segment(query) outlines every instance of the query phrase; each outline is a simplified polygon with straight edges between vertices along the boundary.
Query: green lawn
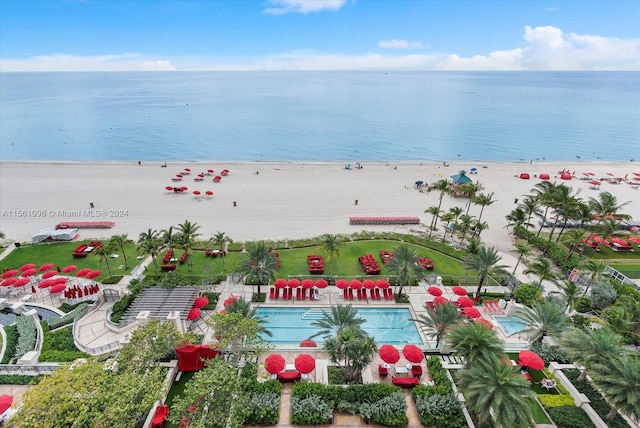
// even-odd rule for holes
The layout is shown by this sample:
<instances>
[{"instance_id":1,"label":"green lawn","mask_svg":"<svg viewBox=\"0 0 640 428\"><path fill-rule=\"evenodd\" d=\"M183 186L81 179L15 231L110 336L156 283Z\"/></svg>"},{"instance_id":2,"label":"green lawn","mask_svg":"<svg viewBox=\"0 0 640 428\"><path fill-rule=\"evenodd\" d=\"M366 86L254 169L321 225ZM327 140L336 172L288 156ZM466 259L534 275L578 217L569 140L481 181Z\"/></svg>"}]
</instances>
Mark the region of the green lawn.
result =
<instances>
[{"instance_id":1,"label":"green lawn","mask_svg":"<svg viewBox=\"0 0 640 428\"><path fill-rule=\"evenodd\" d=\"M90 253L86 258L74 258L72 255L74 249L82 243L88 243L88 241L73 241L75 242L53 243L49 243L24 246L18 249L14 249L6 258L0 261L0 271L6 269L17 269L28 263L35 263L37 268L43 264L48 263L52 263L56 266L63 268L68 265L75 265L80 269L85 268L98 269L102 270L102 275L96 279L100 281L108 277L106 264L101 262L100 258ZM135 244L129 244L125 246L125 253L127 257L129 266L128 270L124 268L124 259L119 250L115 252L120 257L110 259L109 262L113 275L123 275L128 274L139 262L136 258L138 254Z\"/></svg>"},{"instance_id":2,"label":"green lawn","mask_svg":"<svg viewBox=\"0 0 640 428\"><path fill-rule=\"evenodd\" d=\"M173 404L175 398L183 394L186 385L196 372L183 372L181 377L179 381L173 383L169 391L167 398L165 402L169 407L170 411ZM172 424L167 421L164 426L167 428L178 428L178 424Z\"/></svg>"},{"instance_id":3,"label":"green lawn","mask_svg":"<svg viewBox=\"0 0 640 428\"><path fill-rule=\"evenodd\" d=\"M530 403L530 405L533 414L534 420L537 424L552 424L552 421L548 417L536 399L530 398L525 399Z\"/></svg>"}]
</instances>

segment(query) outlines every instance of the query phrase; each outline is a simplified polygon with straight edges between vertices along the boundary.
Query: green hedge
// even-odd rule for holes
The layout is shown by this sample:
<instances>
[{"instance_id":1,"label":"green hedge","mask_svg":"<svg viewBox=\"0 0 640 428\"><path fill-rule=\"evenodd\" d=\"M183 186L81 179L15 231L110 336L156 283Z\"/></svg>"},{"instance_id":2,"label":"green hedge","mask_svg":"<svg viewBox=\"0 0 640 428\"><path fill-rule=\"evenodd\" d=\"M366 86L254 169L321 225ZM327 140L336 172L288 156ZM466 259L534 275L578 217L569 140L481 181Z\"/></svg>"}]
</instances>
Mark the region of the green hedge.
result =
<instances>
[{"instance_id":1,"label":"green hedge","mask_svg":"<svg viewBox=\"0 0 640 428\"><path fill-rule=\"evenodd\" d=\"M123 275L116 275L103 279L101 282L106 285L118 284L123 277Z\"/></svg>"},{"instance_id":2,"label":"green hedge","mask_svg":"<svg viewBox=\"0 0 640 428\"><path fill-rule=\"evenodd\" d=\"M442 388L442 391L446 393L452 393L453 391L451 384L446 371L443 367L439 357L435 356L432 356L427 359L427 365L430 373L435 386Z\"/></svg>"},{"instance_id":3,"label":"green hedge","mask_svg":"<svg viewBox=\"0 0 640 428\"><path fill-rule=\"evenodd\" d=\"M595 427L583 409L573 406L563 406L559 407L548 408L547 411L551 417L556 426L560 428L586 428Z\"/></svg>"},{"instance_id":4,"label":"green hedge","mask_svg":"<svg viewBox=\"0 0 640 428\"><path fill-rule=\"evenodd\" d=\"M241 374L243 390L251 396L244 423L246 425L277 425L279 418L280 404L280 400L282 385L277 380L271 380L264 382L258 382L257 377L258 367L256 363L248 363L242 370Z\"/></svg>"},{"instance_id":5,"label":"green hedge","mask_svg":"<svg viewBox=\"0 0 640 428\"><path fill-rule=\"evenodd\" d=\"M71 362L79 358L87 358L88 354L80 351L75 345L73 337L73 330L71 326L66 327L55 331L51 331L45 320L41 322L44 335L43 343L39 360L42 362Z\"/></svg>"},{"instance_id":6,"label":"green hedge","mask_svg":"<svg viewBox=\"0 0 640 428\"><path fill-rule=\"evenodd\" d=\"M4 327L6 339L6 343L5 352L2 359L1 364L7 364L11 363L13 358L15 354L15 350L17 341L17 329L15 325L10 326L6 326Z\"/></svg>"},{"instance_id":7,"label":"green hedge","mask_svg":"<svg viewBox=\"0 0 640 428\"><path fill-rule=\"evenodd\" d=\"M37 375L33 376L23 375L0 375L0 384L5 385L27 385L36 384L42 379L44 375Z\"/></svg>"},{"instance_id":8,"label":"green hedge","mask_svg":"<svg viewBox=\"0 0 640 428\"><path fill-rule=\"evenodd\" d=\"M538 398L540 402L547 410L550 408L566 406L575 406L575 402L573 398L569 395L544 394L539 394Z\"/></svg>"},{"instance_id":9,"label":"green hedge","mask_svg":"<svg viewBox=\"0 0 640 428\"><path fill-rule=\"evenodd\" d=\"M83 302L75 307L75 308L63 316L57 319L52 318L46 321L50 329L55 329L73 323L76 316L86 308L90 304Z\"/></svg>"},{"instance_id":10,"label":"green hedge","mask_svg":"<svg viewBox=\"0 0 640 428\"><path fill-rule=\"evenodd\" d=\"M546 256L561 269L562 272L567 272L578 266L580 263L580 257L574 253L569 257L569 252L565 246L555 243L553 240L549 243L549 247ZM519 227L514 230L516 237L525 240L539 250L542 251L547 247L547 239L540 237L536 237L536 233L527 230L523 227Z\"/></svg>"},{"instance_id":11,"label":"green hedge","mask_svg":"<svg viewBox=\"0 0 640 428\"><path fill-rule=\"evenodd\" d=\"M32 316L27 316L21 315L16 317L17 337L18 335L17 344L15 350L14 358L18 360L25 354L35 349L37 338L37 329Z\"/></svg>"},{"instance_id":12,"label":"green hedge","mask_svg":"<svg viewBox=\"0 0 640 428\"><path fill-rule=\"evenodd\" d=\"M427 426L436 426L442 428L466 428L467 424L463 413L461 404L452 393L441 394L440 387L433 387L421 385L413 389L413 398L417 408L422 425Z\"/></svg>"}]
</instances>

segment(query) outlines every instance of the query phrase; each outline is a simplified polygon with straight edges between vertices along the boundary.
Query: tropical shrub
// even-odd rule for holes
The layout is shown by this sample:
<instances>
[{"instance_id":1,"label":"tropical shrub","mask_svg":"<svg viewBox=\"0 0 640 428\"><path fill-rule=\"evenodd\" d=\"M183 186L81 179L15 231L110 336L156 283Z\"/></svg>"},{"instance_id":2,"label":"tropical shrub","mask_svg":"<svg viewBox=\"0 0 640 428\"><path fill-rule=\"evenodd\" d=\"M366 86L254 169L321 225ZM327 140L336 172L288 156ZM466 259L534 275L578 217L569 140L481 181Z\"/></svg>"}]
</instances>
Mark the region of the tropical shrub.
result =
<instances>
[{"instance_id":1,"label":"tropical shrub","mask_svg":"<svg viewBox=\"0 0 640 428\"><path fill-rule=\"evenodd\" d=\"M291 397L291 423L298 425L324 425L330 423L332 419L334 402L326 401L318 395L311 394L305 398Z\"/></svg>"},{"instance_id":2,"label":"tropical shrub","mask_svg":"<svg viewBox=\"0 0 640 428\"><path fill-rule=\"evenodd\" d=\"M72 323L76 316L86 308L90 304L83 302L67 313L63 316L57 319L53 318L47 320L48 327L51 329L55 329Z\"/></svg>"},{"instance_id":3,"label":"tropical shrub","mask_svg":"<svg viewBox=\"0 0 640 428\"><path fill-rule=\"evenodd\" d=\"M514 289L512 297L517 301L515 302L531 307L542 300L542 290L537 285L531 284L520 284Z\"/></svg>"},{"instance_id":4,"label":"tropical shrub","mask_svg":"<svg viewBox=\"0 0 640 428\"><path fill-rule=\"evenodd\" d=\"M44 375L28 376L30 375L0 375L0 385L28 385L37 384L41 380Z\"/></svg>"},{"instance_id":5,"label":"tropical shrub","mask_svg":"<svg viewBox=\"0 0 640 428\"><path fill-rule=\"evenodd\" d=\"M580 313L584 313L588 312L592 310L592 302L591 298L587 297L581 297L576 300L575 306L575 310Z\"/></svg>"},{"instance_id":6,"label":"tropical shrub","mask_svg":"<svg viewBox=\"0 0 640 428\"><path fill-rule=\"evenodd\" d=\"M331 402L338 402L340 391L342 388L334 386L328 386L321 383L313 382L296 382L292 388L291 393L292 398L297 398L301 399L311 395L315 395L321 397L324 401Z\"/></svg>"},{"instance_id":7,"label":"tropical shrub","mask_svg":"<svg viewBox=\"0 0 640 428\"><path fill-rule=\"evenodd\" d=\"M553 407L547 409L547 411L556 425L561 428L584 428L595 427L583 409L576 407L572 404L567 406Z\"/></svg>"},{"instance_id":8,"label":"tropical shrub","mask_svg":"<svg viewBox=\"0 0 640 428\"><path fill-rule=\"evenodd\" d=\"M36 345L37 335L36 327L32 316L18 316L16 319L16 325L18 337L14 357L17 360L21 358L26 353L34 350Z\"/></svg>"},{"instance_id":9,"label":"tropical shrub","mask_svg":"<svg viewBox=\"0 0 640 428\"><path fill-rule=\"evenodd\" d=\"M435 426L443 428L462 428L467 426L466 421L463 414L461 405L457 399L453 394L433 394L418 396L415 401L419 414L422 425L427 426Z\"/></svg>"},{"instance_id":10,"label":"tropical shrub","mask_svg":"<svg viewBox=\"0 0 640 428\"><path fill-rule=\"evenodd\" d=\"M539 394L538 399L545 408L549 408L565 406L575 406L575 402L573 398L569 395L561 394Z\"/></svg>"},{"instance_id":11,"label":"tropical shrub","mask_svg":"<svg viewBox=\"0 0 640 428\"><path fill-rule=\"evenodd\" d=\"M405 427L408 425L408 418L406 414L407 406L403 392L397 392L373 403L364 403L360 408L360 412L363 418L374 423L388 426Z\"/></svg>"},{"instance_id":12,"label":"tropical shrub","mask_svg":"<svg viewBox=\"0 0 640 428\"><path fill-rule=\"evenodd\" d=\"M610 283L606 282L597 281L591 288L591 292L592 306L597 309L602 309L609 306L613 304L617 298L617 293L613 286Z\"/></svg>"},{"instance_id":13,"label":"tropical shrub","mask_svg":"<svg viewBox=\"0 0 640 428\"><path fill-rule=\"evenodd\" d=\"M446 369L444 369L438 356L432 356L427 359L427 365L433 381L435 385L444 388L444 392L452 392L452 388L451 383L447 375Z\"/></svg>"},{"instance_id":14,"label":"tropical shrub","mask_svg":"<svg viewBox=\"0 0 640 428\"><path fill-rule=\"evenodd\" d=\"M11 326L6 326L4 327L6 339L6 343L5 352L1 362L3 364L9 364L15 354L15 351L17 339L17 329L15 325Z\"/></svg>"},{"instance_id":15,"label":"tropical shrub","mask_svg":"<svg viewBox=\"0 0 640 428\"><path fill-rule=\"evenodd\" d=\"M345 401L358 404L368 402L374 402L398 392L402 391L400 387L383 383L360 384L353 384L343 388L338 388L338 401Z\"/></svg>"},{"instance_id":16,"label":"tropical shrub","mask_svg":"<svg viewBox=\"0 0 640 428\"><path fill-rule=\"evenodd\" d=\"M571 362L564 352L560 348L556 346L550 346L543 343L533 342L530 347L530 350L536 353L545 361L545 365L549 366L548 365L549 363L554 361L563 364L567 364Z\"/></svg>"},{"instance_id":17,"label":"tropical shrub","mask_svg":"<svg viewBox=\"0 0 640 428\"><path fill-rule=\"evenodd\" d=\"M41 352L39 360L43 362L71 362L79 358L86 358L89 354L82 352L75 346L72 328L68 327L54 331L50 331L46 321L41 322L44 337Z\"/></svg>"},{"instance_id":18,"label":"tropical shrub","mask_svg":"<svg viewBox=\"0 0 640 428\"><path fill-rule=\"evenodd\" d=\"M260 393L256 394L252 394L248 406L248 413L245 419L245 424L256 425L276 425L279 419L280 399L280 394L274 393Z\"/></svg>"}]
</instances>

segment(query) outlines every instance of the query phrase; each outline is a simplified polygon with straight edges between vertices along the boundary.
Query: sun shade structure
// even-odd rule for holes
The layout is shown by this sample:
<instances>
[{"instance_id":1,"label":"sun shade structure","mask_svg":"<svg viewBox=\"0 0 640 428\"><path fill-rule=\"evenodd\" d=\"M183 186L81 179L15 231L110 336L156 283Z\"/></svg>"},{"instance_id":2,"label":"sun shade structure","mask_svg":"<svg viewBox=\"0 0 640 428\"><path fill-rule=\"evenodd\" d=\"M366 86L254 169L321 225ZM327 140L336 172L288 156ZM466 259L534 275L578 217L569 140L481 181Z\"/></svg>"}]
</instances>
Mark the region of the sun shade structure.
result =
<instances>
[{"instance_id":1,"label":"sun shade structure","mask_svg":"<svg viewBox=\"0 0 640 428\"><path fill-rule=\"evenodd\" d=\"M463 311L463 313L467 316L471 318L477 318L481 317L481 314L478 309L477 309L473 307L466 307Z\"/></svg>"},{"instance_id":2,"label":"sun shade structure","mask_svg":"<svg viewBox=\"0 0 640 428\"><path fill-rule=\"evenodd\" d=\"M469 298L465 296L461 297L460 297L457 302L459 307L472 307L474 306L474 302Z\"/></svg>"},{"instance_id":3,"label":"sun shade structure","mask_svg":"<svg viewBox=\"0 0 640 428\"><path fill-rule=\"evenodd\" d=\"M69 265L65 267L61 270L64 273L70 273L78 269L79 268L75 265Z\"/></svg>"},{"instance_id":4,"label":"sun shade structure","mask_svg":"<svg viewBox=\"0 0 640 428\"><path fill-rule=\"evenodd\" d=\"M398 362L400 358L400 354L397 348L392 345L386 344L379 347L379 354L383 361L390 364L394 364Z\"/></svg>"},{"instance_id":5,"label":"sun shade structure","mask_svg":"<svg viewBox=\"0 0 640 428\"><path fill-rule=\"evenodd\" d=\"M518 361L519 365L525 367L525 366L534 370L542 370L545 366L544 360L540 356L534 352L528 350L524 350L519 353L519 359Z\"/></svg>"},{"instance_id":6,"label":"sun shade structure","mask_svg":"<svg viewBox=\"0 0 640 428\"><path fill-rule=\"evenodd\" d=\"M285 359L279 354L271 354L265 358L265 368L270 374L275 374L285 369Z\"/></svg>"},{"instance_id":7,"label":"sun shade structure","mask_svg":"<svg viewBox=\"0 0 640 428\"><path fill-rule=\"evenodd\" d=\"M452 289L453 293L459 296L467 296L467 290L460 286L454 286Z\"/></svg>"},{"instance_id":8,"label":"sun shade structure","mask_svg":"<svg viewBox=\"0 0 640 428\"><path fill-rule=\"evenodd\" d=\"M413 344L409 344L404 346L402 352L405 358L409 361L413 363L420 363L424 358L424 354L420 348Z\"/></svg>"},{"instance_id":9,"label":"sun shade structure","mask_svg":"<svg viewBox=\"0 0 640 428\"><path fill-rule=\"evenodd\" d=\"M437 287L432 286L427 288L427 290L429 294L435 297L441 296L443 293L443 291Z\"/></svg>"},{"instance_id":10,"label":"sun shade structure","mask_svg":"<svg viewBox=\"0 0 640 428\"><path fill-rule=\"evenodd\" d=\"M343 279L338 279L336 282L336 287L340 289L344 289L348 288L349 284L349 283L347 280Z\"/></svg>"},{"instance_id":11,"label":"sun shade structure","mask_svg":"<svg viewBox=\"0 0 640 428\"><path fill-rule=\"evenodd\" d=\"M327 287L328 286L328 282L324 279L319 279L315 281L315 286L320 289L323 289Z\"/></svg>"},{"instance_id":12,"label":"sun shade structure","mask_svg":"<svg viewBox=\"0 0 640 428\"><path fill-rule=\"evenodd\" d=\"M304 374L309 373L315 369L316 363L314 357L309 354L301 354L295 358L294 363L295 367L299 372Z\"/></svg>"},{"instance_id":13,"label":"sun shade structure","mask_svg":"<svg viewBox=\"0 0 640 428\"><path fill-rule=\"evenodd\" d=\"M198 308L192 308L189 312L187 318L187 320L193 321L199 318L201 314L201 310Z\"/></svg>"},{"instance_id":14,"label":"sun shade structure","mask_svg":"<svg viewBox=\"0 0 640 428\"><path fill-rule=\"evenodd\" d=\"M456 185L457 184L462 184L471 183L472 181L473 180L466 175L466 171L462 170L460 170L458 174L450 176L450 177Z\"/></svg>"},{"instance_id":15,"label":"sun shade structure","mask_svg":"<svg viewBox=\"0 0 640 428\"><path fill-rule=\"evenodd\" d=\"M376 285L378 288L385 289L390 287L390 285L388 281L381 279L377 280L376 281Z\"/></svg>"},{"instance_id":16,"label":"sun shade structure","mask_svg":"<svg viewBox=\"0 0 640 428\"><path fill-rule=\"evenodd\" d=\"M275 280L274 286L279 289L285 288L287 285L287 281L284 279L280 278Z\"/></svg>"},{"instance_id":17,"label":"sun shade structure","mask_svg":"<svg viewBox=\"0 0 640 428\"><path fill-rule=\"evenodd\" d=\"M202 308L208 305L209 304L209 300L207 297L203 296L196 298L196 300L194 302L194 307L197 308Z\"/></svg>"}]
</instances>

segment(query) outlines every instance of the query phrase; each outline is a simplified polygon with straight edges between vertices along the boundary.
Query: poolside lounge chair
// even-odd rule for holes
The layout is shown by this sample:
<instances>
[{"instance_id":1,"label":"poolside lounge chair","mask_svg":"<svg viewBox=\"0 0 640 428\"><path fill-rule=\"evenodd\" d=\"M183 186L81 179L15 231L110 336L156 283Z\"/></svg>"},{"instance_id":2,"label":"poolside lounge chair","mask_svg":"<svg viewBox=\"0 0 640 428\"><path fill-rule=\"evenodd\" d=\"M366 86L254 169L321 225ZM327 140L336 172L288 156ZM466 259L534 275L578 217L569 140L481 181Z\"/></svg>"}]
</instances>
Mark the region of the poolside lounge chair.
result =
<instances>
[{"instance_id":1,"label":"poolside lounge chair","mask_svg":"<svg viewBox=\"0 0 640 428\"><path fill-rule=\"evenodd\" d=\"M367 300L366 291L366 289L360 289L358 290L357 291L357 296L358 300Z\"/></svg>"},{"instance_id":2,"label":"poolside lounge chair","mask_svg":"<svg viewBox=\"0 0 640 428\"><path fill-rule=\"evenodd\" d=\"M411 366L411 371L414 377L420 378L421 377L423 373L422 366L420 365L415 364Z\"/></svg>"},{"instance_id":3,"label":"poolside lounge chair","mask_svg":"<svg viewBox=\"0 0 640 428\"><path fill-rule=\"evenodd\" d=\"M393 291L391 288L385 288L383 292L385 300L394 300Z\"/></svg>"}]
</instances>

